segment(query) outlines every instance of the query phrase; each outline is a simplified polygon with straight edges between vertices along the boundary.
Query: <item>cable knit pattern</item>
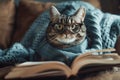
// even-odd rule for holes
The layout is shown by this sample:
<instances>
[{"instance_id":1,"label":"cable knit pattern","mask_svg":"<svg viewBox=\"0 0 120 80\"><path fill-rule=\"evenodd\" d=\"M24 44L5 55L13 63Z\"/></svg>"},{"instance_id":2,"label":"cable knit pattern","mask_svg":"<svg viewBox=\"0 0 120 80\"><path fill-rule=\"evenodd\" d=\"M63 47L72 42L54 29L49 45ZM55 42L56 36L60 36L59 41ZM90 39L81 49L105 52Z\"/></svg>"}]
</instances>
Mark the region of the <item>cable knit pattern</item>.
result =
<instances>
[{"instance_id":1,"label":"cable knit pattern","mask_svg":"<svg viewBox=\"0 0 120 80\"><path fill-rule=\"evenodd\" d=\"M84 52L93 50L98 49L114 47L115 45L116 40L118 36L119 34L120 36L120 16L106 13L104 13L90 5L90 4L80 1L72 1L70 2L65 2L56 4L56 7L62 14L71 15L80 7L82 6L86 8L86 11L85 24L87 28L87 36L84 41L80 44L69 48L61 49L60 49L53 47L47 42L46 37L46 30L50 21L49 16L49 10L45 11L42 15L39 15L35 21L33 23L28 31L25 35L23 39L20 43L15 43L11 48L4 50L0 50L0 66L2 65L4 66L12 64L20 63L26 61L34 61L42 59L45 60L53 60L62 61L69 65L75 57L83 53Z\"/></svg>"},{"instance_id":2,"label":"cable knit pattern","mask_svg":"<svg viewBox=\"0 0 120 80\"><path fill-rule=\"evenodd\" d=\"M103 48L110 48L115 46L115 43L117 38L120 34L120 16L108 14L109 13L105 14L104 15L104 16L101 22L101 26L102 38L102 43L103 45L104 43Z\"/></svg>"}]
</instances>

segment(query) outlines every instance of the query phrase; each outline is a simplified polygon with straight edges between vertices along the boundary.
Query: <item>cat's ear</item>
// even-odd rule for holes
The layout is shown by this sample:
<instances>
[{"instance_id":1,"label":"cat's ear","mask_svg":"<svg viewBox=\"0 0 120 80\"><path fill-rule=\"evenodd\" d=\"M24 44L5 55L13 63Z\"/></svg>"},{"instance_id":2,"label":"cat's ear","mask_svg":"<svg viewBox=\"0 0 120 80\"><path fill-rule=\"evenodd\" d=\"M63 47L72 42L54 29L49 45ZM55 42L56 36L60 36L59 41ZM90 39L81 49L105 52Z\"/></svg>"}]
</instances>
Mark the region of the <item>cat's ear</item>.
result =
<instances>
[{"instance_id":1,"label":"cat's ear","mask_svg":"<svg viewBox=\"0 0 120 80\"><path fill-rule=\"evenodd\" d=\"M60 12L53 6L51 6L50 11L50 18L52 21L58 18L59 15L60 17Z\"/></svg>"},{"instance_id":2,"label":"cat's ear","mask_svg":"<svg viewBox=\"0 0 120 80\"><path fill-rule=\"evenodd\" d=\"M86 15L86 11L84 7L80 7L75 13L73 16L78 19L75 20L81 21L79 20L84 21L85 15Z\"/></svg>"}]
</instances>

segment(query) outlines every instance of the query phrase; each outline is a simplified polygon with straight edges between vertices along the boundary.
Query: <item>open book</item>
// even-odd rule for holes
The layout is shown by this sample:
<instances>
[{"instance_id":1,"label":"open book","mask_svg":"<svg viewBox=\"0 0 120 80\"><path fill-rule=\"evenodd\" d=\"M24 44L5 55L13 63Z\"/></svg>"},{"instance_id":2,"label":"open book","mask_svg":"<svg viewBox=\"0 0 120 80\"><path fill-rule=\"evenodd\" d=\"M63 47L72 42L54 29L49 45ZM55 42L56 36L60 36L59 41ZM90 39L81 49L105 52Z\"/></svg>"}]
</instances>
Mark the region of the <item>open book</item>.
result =
<instances>
[{"instance_id":1,"label":"open book","mask_svg":"<svg viewBox=\"0 0 120 80\"><path fill-rule=\"evenodd\" d=\"M72 63L71 67L68 66L62 62L56 61L51 61L35 62L26 62L16 65L16 67L11 70L12 71L8 73L5 77L5 79L14 79L19 78L21 79L33 77L42 77L46 76L44 77L52 76L65 75L68 79L71 76L76 76L78 73L83 74L87 72L105 69L107 69L111 67L120 65L120 57L116 54L115 53L109 54L110 53L106 54L98 55L94 55L91 53L98 52L102 52L113 51L116 49L104 49L102 50L97 50L95 51L82 54L74 59L73 63Z\"/></svg>"}]
</instances>

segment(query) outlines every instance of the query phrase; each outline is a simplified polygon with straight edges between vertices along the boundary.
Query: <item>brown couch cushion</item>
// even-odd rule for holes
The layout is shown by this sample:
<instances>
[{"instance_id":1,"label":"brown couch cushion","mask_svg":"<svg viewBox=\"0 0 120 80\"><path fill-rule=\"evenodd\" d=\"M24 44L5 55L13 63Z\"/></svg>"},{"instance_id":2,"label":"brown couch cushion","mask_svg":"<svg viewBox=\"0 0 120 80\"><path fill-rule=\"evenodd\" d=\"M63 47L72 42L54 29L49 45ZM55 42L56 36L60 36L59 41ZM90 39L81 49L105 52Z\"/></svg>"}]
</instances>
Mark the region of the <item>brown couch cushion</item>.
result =
<instances>
[{"instance_id":1,"label":"brown couch cushion","mask_svg":"<svg viewBox=\"0 0 120 80\"><path fill-rule=\"evenodd\" d=\"M14 18L15 9L14 0L0 0L0 48L7 48L11 41L12 32L13 28Z\"/></svg>"},{"instance_id":2,"label":"brown couch cushion","mask_svg":"<svg viewBox=\"0 0 120 80\"><path fill-rule=\"evenodd\" d=\"M37 16L47 9L52 5L54 4L52 3L48 3L50 2L46 3L40 2L32 0L21 0L19 4L17 17L16 28L15 33L13 34L15 34L13 38L13 43L17 41L20 41L24 35L27 30L30 26Z\"/></svg>"}]
</instances>

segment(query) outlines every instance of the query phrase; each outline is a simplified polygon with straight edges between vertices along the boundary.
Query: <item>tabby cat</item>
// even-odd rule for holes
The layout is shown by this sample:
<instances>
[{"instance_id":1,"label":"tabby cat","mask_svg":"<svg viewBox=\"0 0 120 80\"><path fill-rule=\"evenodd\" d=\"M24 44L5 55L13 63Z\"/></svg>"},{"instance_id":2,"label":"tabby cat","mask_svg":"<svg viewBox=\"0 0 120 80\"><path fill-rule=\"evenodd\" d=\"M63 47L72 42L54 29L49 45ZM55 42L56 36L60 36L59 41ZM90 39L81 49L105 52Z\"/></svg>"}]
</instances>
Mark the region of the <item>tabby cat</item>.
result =
<instances>
[{"instance_id":1,"label":"tabby cat","mask_svg":"<svg viewBox=\"0 0 120 80\"><path fill-rule=\"evenodd\" d=\"M85 12L85 8L82 7L77 10L73 15L69 16L61 14L60 13L53 5L50 10L50 20L51 20L48 27L47 32L47 39L50 44L56 47L61 48L65 48L73 46L79 44L85 39L86 35L86 26L84 24Z\"/></svg>"}]
</instances>

